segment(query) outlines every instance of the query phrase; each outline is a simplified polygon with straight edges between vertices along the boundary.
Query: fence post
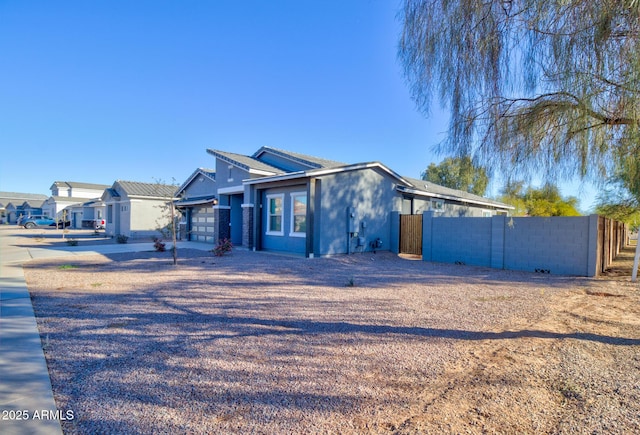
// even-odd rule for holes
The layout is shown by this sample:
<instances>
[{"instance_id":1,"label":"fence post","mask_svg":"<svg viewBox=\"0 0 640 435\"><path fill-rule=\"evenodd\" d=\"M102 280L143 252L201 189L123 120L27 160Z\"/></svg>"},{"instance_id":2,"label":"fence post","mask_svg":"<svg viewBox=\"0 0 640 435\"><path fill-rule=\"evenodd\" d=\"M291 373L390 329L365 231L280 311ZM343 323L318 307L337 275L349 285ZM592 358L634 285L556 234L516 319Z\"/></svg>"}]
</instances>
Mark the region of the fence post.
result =
<instances>
[{"instance_id":1,"label":"fence post","mask_svg":"<svg viewBox=\"0 0 640 435\"><path fill-rule=\"evenodd\" d=\"M432 224L434 213L432 210L423 212L422 217L422 257L423 261L432 261Z\"/></svg>"},{"instance_id":2,"label":"fence post","mask_svg":"<svg viewBox=\"0 0 640 435\"><path fill-rule=\"evenodd\" d=\"M390 229L390 251L396 254L399 254L400 230L400 213L397 211L392 211L390 215L391 222Z\"/></svg>"},{"instance_id":3,"label":"fence post","mask_svg":"<svg viewBox=\"0 0 640 435\"><path fill-rule=\"evenodd\" d=\"M588 242L587 247L588 251L587 256L587 266L586 264L587 271L586 276L591 277L597 276L601 273L598 269L598 252L600 248L598 241L598 237L599 215L593 214L588 217Z\"/></svg>"},{"instance_id":4,"label":"fence post","mask_svg":"<svg viewBox=\"0 0 640 435\"><path fill-rule=\"evenodd\" d=\"M491 235L490 268L503 269L504 267L505 233L506 216L502 215L496 215L491 218Z\"/></svg>"}]
</instances>

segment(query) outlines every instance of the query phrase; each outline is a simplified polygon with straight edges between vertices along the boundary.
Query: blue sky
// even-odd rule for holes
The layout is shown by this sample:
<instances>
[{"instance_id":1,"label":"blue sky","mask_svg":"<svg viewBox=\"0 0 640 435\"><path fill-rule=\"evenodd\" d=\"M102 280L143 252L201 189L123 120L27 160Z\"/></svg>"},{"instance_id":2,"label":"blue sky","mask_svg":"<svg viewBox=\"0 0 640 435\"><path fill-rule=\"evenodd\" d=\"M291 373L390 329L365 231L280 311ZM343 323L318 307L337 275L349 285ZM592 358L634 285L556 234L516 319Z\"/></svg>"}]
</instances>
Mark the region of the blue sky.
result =
<instances>
[{"instance_id":1,"label":"blue sky","mask_svg":"<svg viewBox=\"0 0 640 435\"><path fill-rule=\"evenodd\" d=\"M50 194L49 187L56 180L111 184L116 180L183 182L197 167L214 167L215 160L205 151L209 147L248 155L265 145L350 163L379 160L400 174L418 178L427 165L445 158L432 153L432 147L444 138L448 115L435 109L428 119L415 110L396 55L400 24L397 18L399 0L299 1L207 1L203 0L69 1L0 0L0 191ZM562 194L579 196L583 210L593 202L593 188L562 184ZM493 182L491 193L496 194L500 186Z\"/></svg>"}]
</instances>

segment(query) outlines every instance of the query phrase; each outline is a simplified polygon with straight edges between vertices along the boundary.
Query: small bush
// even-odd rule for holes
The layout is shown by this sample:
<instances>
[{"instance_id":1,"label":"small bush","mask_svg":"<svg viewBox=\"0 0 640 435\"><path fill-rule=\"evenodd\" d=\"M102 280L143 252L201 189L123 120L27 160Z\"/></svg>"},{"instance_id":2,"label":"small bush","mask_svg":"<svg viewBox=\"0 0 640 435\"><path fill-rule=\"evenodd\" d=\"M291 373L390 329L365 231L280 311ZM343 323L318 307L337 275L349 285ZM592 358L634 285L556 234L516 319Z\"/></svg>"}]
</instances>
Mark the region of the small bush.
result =
<instances>
[{"instance_id":1,"label":"small bush","mask_svg":"<svg viewBox=\"0 0 640 435\"><path fill-rule=\"evenodd\" d=\"M65 242L70 246L76 246L78 245L78 241L74 239L70 239Z\"/></svg>"},{"instance_id":2,"label":"small bush","mask_svg":"<svg viewBox=\"0 0 640 435\"><path fill-rule=\"evenodd\" d=\"M218 241L218 245L213 249L214 254L219 257L224 255L227 253L232 251L233 246L230 240L225 238L226 239L221 239Z\"/></svg>"},{"instance_id":3,"label":"small bush","mask_svg":"<svg viewBox=\"0 0 640 435\"><path fill-rule=\"evenodd\" d=\"M126 244L128 240L129 237L125 235L120 234L116 236L117 243L122 244Z\"/></svg>"},{"instance_id":4,"label":"small bush","mask_svg":"<svg viewBox=\"0 0 640 435\"><path fill-rule=\"evenodd\" d=\"M159 252L165 252L166 250L166 244L161 241L163 240L156 237L153 238L154 246L155 250Z\"/></svg>"}]
</instances>

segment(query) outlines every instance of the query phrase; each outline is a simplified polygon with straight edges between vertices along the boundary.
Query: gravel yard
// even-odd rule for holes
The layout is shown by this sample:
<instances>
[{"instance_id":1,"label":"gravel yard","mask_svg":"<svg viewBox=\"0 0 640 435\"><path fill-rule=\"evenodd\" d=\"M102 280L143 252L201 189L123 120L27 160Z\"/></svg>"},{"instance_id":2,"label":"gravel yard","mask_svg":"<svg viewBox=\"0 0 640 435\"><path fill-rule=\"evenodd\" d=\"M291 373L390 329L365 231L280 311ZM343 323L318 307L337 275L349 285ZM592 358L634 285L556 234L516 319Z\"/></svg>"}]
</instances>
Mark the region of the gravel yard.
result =
<instances>
[{"instance_id":1,"label":"gravel yard","mask_svg":"<svg viewBox=\"0 0 640 435\"><path fill-rule=\"evenodd\" d=\"M193 250L180 250L178 267L172 265L169 253L141 253L67 258L26 263L25 271L59 410L73 410L75 419L61 422L65 433L203 433L621 433L640 433L640 298L637 286L624 279L583 279L411 261L386 253L307 259L237 250L224 258Z\"/></svg>"}]
</instances>

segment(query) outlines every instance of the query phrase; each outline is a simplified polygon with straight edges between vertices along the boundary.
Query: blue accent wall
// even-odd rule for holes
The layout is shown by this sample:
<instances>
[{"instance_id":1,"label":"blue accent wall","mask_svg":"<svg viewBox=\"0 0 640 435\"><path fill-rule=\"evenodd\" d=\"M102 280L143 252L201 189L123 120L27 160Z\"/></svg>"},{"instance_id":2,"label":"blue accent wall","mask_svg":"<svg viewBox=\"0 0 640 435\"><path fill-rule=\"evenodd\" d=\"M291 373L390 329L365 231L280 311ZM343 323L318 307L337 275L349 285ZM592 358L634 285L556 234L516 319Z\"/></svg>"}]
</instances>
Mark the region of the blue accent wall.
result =
<instances>
[{"instance_id":1,"label":"blue accent wall","mask_svg":"<svg viewBox=\"0 0 640 435\"><path fill-rule=\"evenodd\" d=\"M296 192L306 192L308 188L306 184L291 186L267 189L261 191L262 217L262 228L260 229L262 238L262 249L271 251L290 252L304 255L306 250L306 237L294 236L290 235L292 215L292 206L291 193ZM282 235L273 235L267 234L269 204L267 200L267 195L278 195L283 194Z\"/></svg>"}]
</instances>

